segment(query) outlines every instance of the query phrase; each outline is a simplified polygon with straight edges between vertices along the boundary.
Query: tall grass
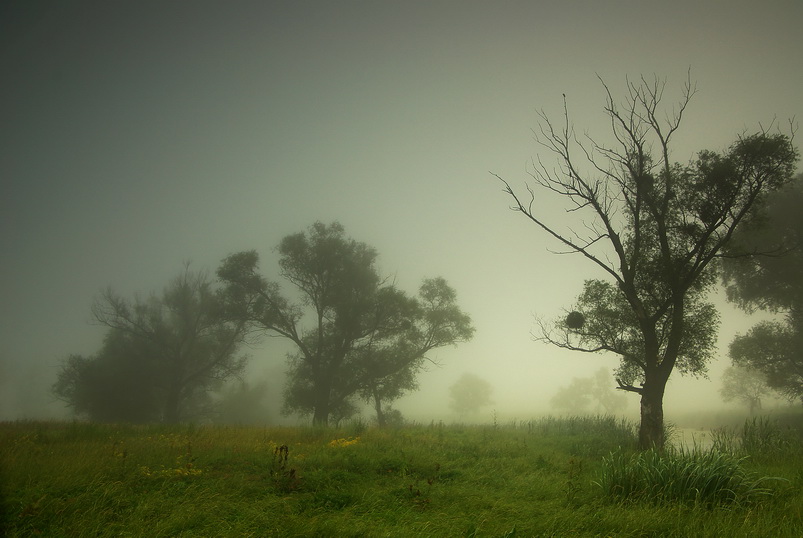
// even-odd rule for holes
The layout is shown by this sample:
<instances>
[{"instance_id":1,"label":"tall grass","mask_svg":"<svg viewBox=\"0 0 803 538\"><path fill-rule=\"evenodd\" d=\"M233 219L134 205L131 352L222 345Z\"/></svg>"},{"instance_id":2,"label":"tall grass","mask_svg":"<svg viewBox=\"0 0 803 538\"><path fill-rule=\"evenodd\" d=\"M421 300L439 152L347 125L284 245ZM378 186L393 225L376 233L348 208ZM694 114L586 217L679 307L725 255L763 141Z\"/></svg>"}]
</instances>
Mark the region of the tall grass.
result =
<instances>
[{"instance_id":1,"label":"tall grass","mask_svg":"<svg viewBox=\"0 0 803 538\"><path fill-rule=\"evenodd\" d=\"M771 494L772 490L764 485L770 480L756 477L744 469L743 463L746 457L738 457L726 452L681 449L662 452L655 449L629 455L619 452L603 459L600 477L597 483L607 497L614 500L643 501L656 504L677 502L703 506L724 505L736 503L750 503Z\"/></svg>"},{"instance_id":2,"label":"tall grass","mask_svg":"<svg viewBox=\"0 0 803 538\"><path fill-rule=\"evenodd\" d=\"M597 457L607 454L614 450L621 449L635 449L637 442L637 425L629 420L609 415L594 415L581 416L557 417L549 416L534 420L516 423L518 428L525 429L529 433L543 438L550 439L574 456Z\"/></svg>"},{"instance_id":3,"label":"tall grass","mask_svg":"<svg viewBox=\"0 0 803 538\"><path fill-rule=\"evenodd\" d=\"M728 453L748 455L756 459L764 460L783 459L803 456L803 442L799 432L789 427L782 428L776 421L766 417L755 417L745 421L741 428L729 428L725 427L712 430L711 434L714 450Z\"/></svg>"},{"instance_id":4,"label":"tall grass","mask_svg":"<svg viewBox=\"0 0 803 538\"><path fill-rule=\"evenodd\" d=\"M759 476L745 470L748 461L767 462L796 460L803 452L799 434L790 428L782 428L774 421L766 417L758 417L747 420L740 429L722 428L711 430L712 446L706 450L696 446L690 449L669 447L666 452L653 451L631 454L616 452L602 460L602 469L597 484L609 499L647 502L657 504L672 502L706 506L737 504L750 504L773 494L772 482L780 479Z\"/></svg>"},{"instance_id":5,"label":"tall grass","mask_svg":"<svg viewBox=\"0 0 803 538\"><path fill-rule=\"evenodd\" d=\"M528 421L522 421L515 424L520 428L525 428L531 433L536 433L542 435L575 435L594 436L601 435L608 438L617 438L627 441L635 440L636 426L631 420L610 415L576 415L578 416L558 417L550 416Z\"/></svg>"}]
</instances>

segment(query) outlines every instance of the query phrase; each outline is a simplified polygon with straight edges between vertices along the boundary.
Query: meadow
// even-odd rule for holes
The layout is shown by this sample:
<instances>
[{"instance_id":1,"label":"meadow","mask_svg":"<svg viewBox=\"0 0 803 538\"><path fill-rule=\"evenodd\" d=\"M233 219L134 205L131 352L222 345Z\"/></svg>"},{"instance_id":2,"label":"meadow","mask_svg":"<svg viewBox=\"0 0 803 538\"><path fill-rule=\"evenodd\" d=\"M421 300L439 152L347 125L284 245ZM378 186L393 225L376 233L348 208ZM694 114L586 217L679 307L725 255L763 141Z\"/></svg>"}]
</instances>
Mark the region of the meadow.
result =
<instances>
[{"instance_id":1,"label":"meadow","mask_svg":"<svg viewBox=\"0 0 803 538\"><path fill-rule=\"evenodd\" d=\"M575 417L479 426L431 424L380 430L357 422L341 428L127 425L39 422L0 423L0 464L2 471L0 524L6 536L313 536L362 537L681 536L803 536L803 451L798 433L762 418L747 422L742 428L714 431L712 448L678 447L662 453L635 451L635 425L612 417Z\"/></svg>"}]
</instances>

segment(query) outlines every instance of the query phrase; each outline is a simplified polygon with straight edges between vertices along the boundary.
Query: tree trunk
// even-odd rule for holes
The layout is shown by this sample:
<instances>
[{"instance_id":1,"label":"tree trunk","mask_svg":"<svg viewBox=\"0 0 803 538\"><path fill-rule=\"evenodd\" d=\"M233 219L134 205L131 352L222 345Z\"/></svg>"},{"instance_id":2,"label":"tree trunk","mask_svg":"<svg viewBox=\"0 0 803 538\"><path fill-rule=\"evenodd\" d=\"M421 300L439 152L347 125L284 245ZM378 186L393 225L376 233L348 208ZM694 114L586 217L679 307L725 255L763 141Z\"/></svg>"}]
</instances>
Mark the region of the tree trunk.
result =
<instances>
[{"instance_id":1,"label":"tree trunk","mask_svg":"<svg viewBox=\"0 0 803 538\"><path fill-rule=\"evenodd\" d=\"M762 407L760 398L756 397L749 398L749 408L750 416L754 416L757 410L761 410Z\"/></svg>"},{"instance_id":2,"label":"tree trunk","mask_svg":"<svg viewBox=\"0 0 803 538\"><path fill-rule=\"evenodd\" d=\"M180 415L179 411L181 402L181 386L177 383L173 383L168 387L163 414L163 422L170 424L177 424L180 419Z\"/></svg>"},{"instance_id":3,"label":"tree trunk","mask_svg":"<svg viewBox=\"0 0 803 538\"><path fill-rule=\"evenodd\" d=\"M383 412L381 403L381 399L377 391L375 389L373 392L374 401L374 405L377 416L377 422L379 427L382 428L386 426L386 421L385 416Z\"/></svg>"},{"instance_id":4,"label":"tree trunk","mask_svg":"<svg viewBox=\"0 0 803 538\"><path fill-rule=\"evenodd\" d=\"M654 448L659 450L663 450L665 441L664 428L663 399L666 381L646 379L642 388L641 395L641 405L640 407L641 419L639 431L639 448L643 450Z\"/></svg>"},{"instance_id":5,"label":"tree trunk","mask_svg":"<svg viewBox=\"0 0 803 538\"><path fill-rule=\"evenodd\" d=\"M313 425L316 426L324 426L324 427L328 425L328 415L329 417L328 409L323 408L323 406L316 406L314 411L313 418Z\"/></svg>"},{"instance_id":6,"label":"tree trunk","mask_svg":"<svg viewBox=\"0 0 803 538\"><path fill-rule=\"evenodd\" d=\"M315 398L313 418L313 426L328 426L328 422L330 411L330 393L331 391L329 379L323 379L315 383Z\"/></svg>"}]
</instances>

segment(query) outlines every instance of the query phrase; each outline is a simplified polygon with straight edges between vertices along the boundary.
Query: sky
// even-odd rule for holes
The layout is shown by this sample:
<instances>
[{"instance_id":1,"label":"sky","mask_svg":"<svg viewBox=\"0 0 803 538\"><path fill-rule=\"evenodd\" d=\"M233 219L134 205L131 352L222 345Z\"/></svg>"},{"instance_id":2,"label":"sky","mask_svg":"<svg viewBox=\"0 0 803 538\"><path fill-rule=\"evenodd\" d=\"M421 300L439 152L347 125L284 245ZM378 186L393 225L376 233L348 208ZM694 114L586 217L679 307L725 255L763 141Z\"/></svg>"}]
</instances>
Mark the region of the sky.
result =
<instances>
[{"instance_id":1,"label":"sky","mask_svg":"<svg viewBox=\"0 0 803 538\"><path fill-rule=\"evenodd\" d=\"M448 387L467 371L486 378L494 388L494 408L500 417L525 419L549 409L549 398L574 377L590 377L599 367L615 368L616 357L565 352L533 340L534 316L558 317L575 299L585 279L605 276L578 256L552 254L560 247L513 210L494 173L523 189L532 158L552 159L533 139L540 112L560 120L564 93L576 129L606 142L605 96L598 76L620 95L628 76L667 79L666 103L677 101L689 73L698 90L687 110L671 158L685 164L701 149L724 150L739 134L802 117L803 2L795 1L596 2L352 1L324 2L215 1L57 2L6 0L0 10L0 419L64 417L65 409L48 393L63 359L72 354L93 355L99 348L105 331L91 321L90 306L106 285L127 297L160 291L187 261L212 273L226 255L256 248L265 275L276 275L278 241L317 222L339 221L351 237L378 249L380 270L411 294L425 277L443 276L457 291L459 304L474 319L474 340L433 354L442 365L420 375L420 390L396 403L402 413L419 420L448 418ZM710 365L710 379L686 380L674 374L664 399L667 417L718 404L719 375L728 364L727 342L757 321L715 297L722 314L718 358ZM271 340L250 350L249 380L269 380L274 401L279 403L285 348ZM572 222L560 200L544 198L540 210L557 226ZM628 395L631 412L637 410L637 395Z\"/></svg>"}]
</instances>

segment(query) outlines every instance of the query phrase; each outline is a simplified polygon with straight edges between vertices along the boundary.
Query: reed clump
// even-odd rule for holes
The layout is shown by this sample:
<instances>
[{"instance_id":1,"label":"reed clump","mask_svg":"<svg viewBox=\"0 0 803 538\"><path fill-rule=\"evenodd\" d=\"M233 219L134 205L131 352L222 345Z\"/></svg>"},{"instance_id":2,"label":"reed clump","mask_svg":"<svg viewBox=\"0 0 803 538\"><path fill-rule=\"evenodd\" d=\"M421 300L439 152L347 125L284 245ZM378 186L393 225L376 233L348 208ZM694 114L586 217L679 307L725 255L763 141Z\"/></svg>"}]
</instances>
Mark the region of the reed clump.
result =
<instances>
[{"instance_id":1,"label":"reed clump","mask_svg":"<svg viewBox=\"0 0 803 538\"><path fill-rule=\"evenodd\" d=\"M662 451L650 450L628 455L621 452L614 453L603 459L599 479L596 483L609 500L643 502L656 504L675 503L698 505L709 507L718 505L743 504L751 503L771 495L773 491L768 485L774 478L758 477L746 470L743 465L748 456L738 456L732 453L715 450L703 450L695 448Z\"/></svg>"}]
</instances>

